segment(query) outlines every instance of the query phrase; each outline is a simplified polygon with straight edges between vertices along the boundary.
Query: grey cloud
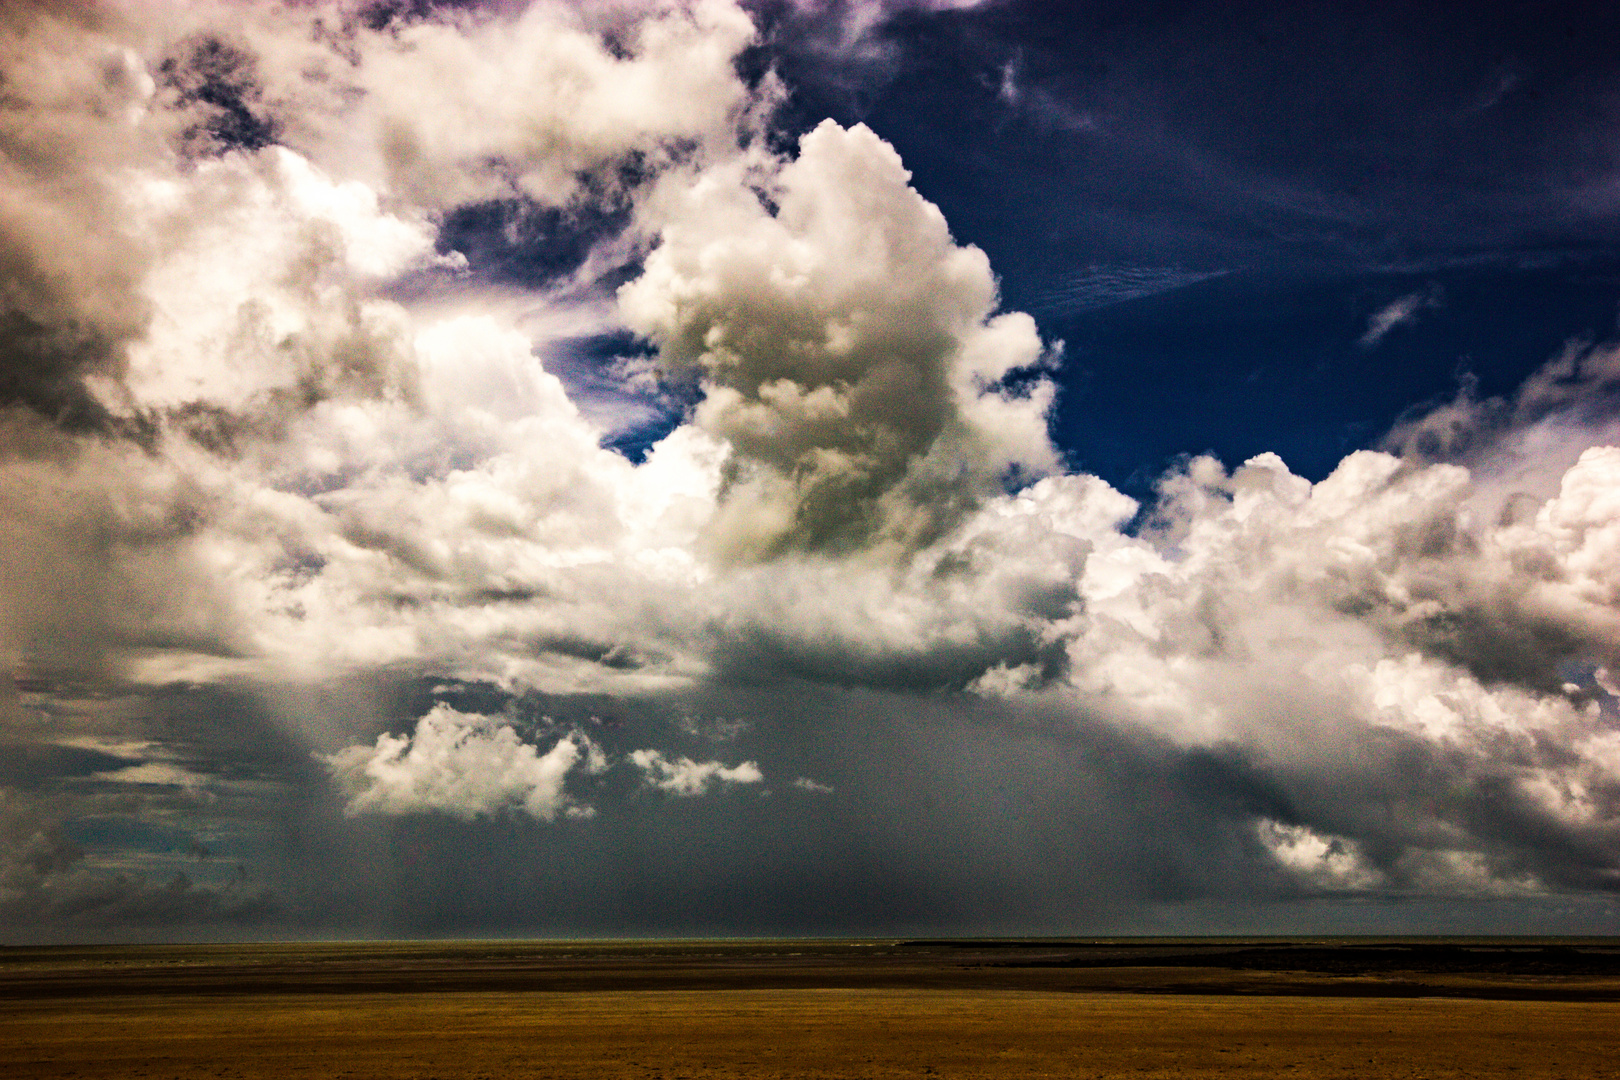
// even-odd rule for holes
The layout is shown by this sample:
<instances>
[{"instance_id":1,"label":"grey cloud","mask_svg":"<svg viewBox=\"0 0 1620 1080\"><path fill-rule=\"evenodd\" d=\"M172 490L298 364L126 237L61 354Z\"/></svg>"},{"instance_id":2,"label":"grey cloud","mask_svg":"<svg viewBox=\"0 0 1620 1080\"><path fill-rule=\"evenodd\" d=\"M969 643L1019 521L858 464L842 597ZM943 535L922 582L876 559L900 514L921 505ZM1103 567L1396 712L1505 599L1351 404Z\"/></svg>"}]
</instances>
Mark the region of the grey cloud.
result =
<instances>
[{"instance_id":1,"label":"grey cloud","mask_svg":"<svg viewBox=\"0 0 1620 1080\"><path fill-rule=\"evenodd\" d=\"M36 884L17 889L0 901L0 909L9 925L20 928L48 926L57 931L101 933L139 928L167 928L205 925L240 927L264 924L279 913L273 894L260 890L239 895L196 883L180 873L159 884L138 875L55 875Z\"/></svg>"},{"instance_id":2,"label":"grey cloud","mask_svg":"<svg viewBox=\"0 0 1620 1080\"><path fill-rule=\"evenodd\" d=\"M989 589L968 591L964 597L927 579L891 582L843 578L811 572L800 578L765 582L753 600L739 598L711 643L716 676L735 682L769 682L787 677L829 684L927 692L964 689L996 666L1027 667L1037 672L1037 684L1043 685L1065 672L1069 660L1064 647L1050 636L1053 614L1003 604L1006 598ZM1060 612L1078 603L1071 586L1055 600ZM893 605L894 622L885 627L884 605Z\"/></svg>"},{"instance_id":3,"label":"grey cloud","mask_svg":"<svg viewBox=\"0 0 1620 1080\"><path fill-rule=\"evenodd\" d=\"M148 308L136 287L151 254L146 240L120 227L116 188L109 175L116 163L150 161L159 146L125 122L125 110L142 111L151 88L131 54L113 51L88 28L25 5L22 14L0 28L0 57L5 57L11 103L0 117L0 150L4 151L0 205L0 319L0 404L20 404L76 430L106 430L111 420L109 408L83 384L86 376L118 377L124 345L143 329Z\"/></svg>"},{"instance_id":4,"label":"grey cloud","mask_svg":"<svg viewBox=\"0 0 1620 1080\"><path fill-rule=\"evenodd\" d=\"M796 550L847 552L875 545L906 551L937 540L1011 478L1033 479L1056 464L1044 427L1053 387L1041 377L1012 390L1004 381L1043 363L1045 352L1028 315L996 313L996 284L981 251L955 245L938 210L912 190L897 154L863 125L846 131L828 121L803 137L797 158L758 176L721 174L681 195L642 276L619 291L629 324L659 344L659 363L674 371L697 370L706 391L694 422L729 443L721 510L709 533L719 552L748 561Z\"/></svg>"},{"instance_id":5,"label":"grey cloud","mask_svg":"<svg viewBox=\"0 0 1620 1080\"><path fill-rule=\"evenodd\" d=\"M684 734L710 742L723 743L733 741L750 730L754 725L745 720L717 717L710 720L706 720L691 716L683 716L676 725Z\"/></svg>"},{"instance_id":6,"label":"grey cloud","mask_svg":"<svg viewBox=\"0 0 1620 1080\"><path fill-rule=\"evenodd\" d=\"M1476 512L1505 526L1531 518L1542 503L1558 491L1568 470L1592 447L1620 445L1620 350L1612 343L1570 342L1511 395L1480 399L1473 379L1465 377L1454 400L1404 416L1381 440L1380 446L1415 464L1446 462L1468 467L1474 482ZM1528 575L1556 573L1550 565L1536 566L1537 558L1526 553L1522 570Z\"/></svg>"},{"instance_id":7,"label":"grey cloud","mask_svg":"<svg viewBox=\"0 0 1620 1080\"><path fill-rule=\"evenodd\" d=\"M0 784L22 790L58 783L64 779L90 776L97 773L134 764L136 759L103 748L45 743L18 742L0 747Z\"/></svg>"},{"instance_id":8,"label":"grey cloud","mask_svg":"<svg viewBox=\"0 0 1620 1080\"><path fill-rule=\"evenodd\" d=\"M133 926L182 926L196 924L262 924L276 912L276 901L268 890L199 885L180 872L159 883L139 873L97 871L82 846L65 836L65 819L92 808L66 796L39 796L0 786L0 916L13 931L47 928L57 931L103 933ZM103 811L117 805L102 800Z\"/></svg>"},{"instance_id":9,"label":"grey cloud","mask_svg":"<svg viewBox=\"0 0 1620 1080\"><path fill-rule=\"evenodd\" d=\"M48 876L72 868L84 858L84 850L63 835L59 823L50 819L47 805L12 788L3 789L3 818L5 866L0 871L0 887L12 893L28 891L37 887Z\"/></svg>"}]
</instances>

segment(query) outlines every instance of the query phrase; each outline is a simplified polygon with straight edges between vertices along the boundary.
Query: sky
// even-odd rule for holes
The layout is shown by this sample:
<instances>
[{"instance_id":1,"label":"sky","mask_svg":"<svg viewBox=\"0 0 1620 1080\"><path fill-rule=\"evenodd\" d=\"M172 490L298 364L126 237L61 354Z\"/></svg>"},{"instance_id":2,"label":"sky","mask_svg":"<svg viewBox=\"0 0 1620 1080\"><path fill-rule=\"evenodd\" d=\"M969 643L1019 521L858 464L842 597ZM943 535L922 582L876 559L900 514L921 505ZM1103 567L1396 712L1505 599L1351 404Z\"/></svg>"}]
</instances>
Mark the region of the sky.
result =
<instances>
[{"instance_id":1,"label":"sky","mask_svg":"<svg viewBox=\"0 0 1620 1080\"><path fill-rule=\"evenodd\" d=\"M1507 4L1459 18L1451 5L1077 4L1010 0L732 0L209 2L14 0L0 9L0 606L0 942L537 936L1620 932L1620 14L1611 5Z\"/></svg>"}]
</instances>

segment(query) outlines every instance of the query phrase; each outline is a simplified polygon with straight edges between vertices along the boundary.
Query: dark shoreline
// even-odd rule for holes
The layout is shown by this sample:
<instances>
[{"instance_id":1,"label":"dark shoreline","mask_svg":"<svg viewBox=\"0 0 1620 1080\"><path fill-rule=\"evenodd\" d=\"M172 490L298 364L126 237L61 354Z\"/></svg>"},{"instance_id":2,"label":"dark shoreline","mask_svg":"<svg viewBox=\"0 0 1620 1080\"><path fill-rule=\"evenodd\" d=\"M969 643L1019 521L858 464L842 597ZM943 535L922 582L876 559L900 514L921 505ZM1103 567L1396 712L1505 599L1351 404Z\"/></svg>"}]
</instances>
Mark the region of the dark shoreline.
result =
<instances>
[{"instance_id":1,"label":"dark shoreline","mask_svg":"<svg viewBox=\"0 0 1620 1080\"><path fill-rule=\"evenodd\" d=\"M1452 997L1515 1000L1620 1001L1620 938L1309 938L742 940L608 941L458 941L86 946L16 946L0 948L0 1000L145 996L202 996L796 989L916 989L1361 997Z\"/></svg>"}]
</instances>

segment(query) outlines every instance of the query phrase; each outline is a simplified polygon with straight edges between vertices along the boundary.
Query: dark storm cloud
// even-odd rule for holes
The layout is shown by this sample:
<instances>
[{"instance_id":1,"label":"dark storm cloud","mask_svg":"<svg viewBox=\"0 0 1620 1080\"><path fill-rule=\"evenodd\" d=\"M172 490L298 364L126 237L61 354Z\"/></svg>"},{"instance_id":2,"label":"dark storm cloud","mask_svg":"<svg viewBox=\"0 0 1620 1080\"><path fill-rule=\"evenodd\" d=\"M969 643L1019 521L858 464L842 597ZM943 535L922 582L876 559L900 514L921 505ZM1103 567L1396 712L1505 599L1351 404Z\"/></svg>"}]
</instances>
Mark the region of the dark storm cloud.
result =
<instances>
[{"instance_id":1,"label":"dark storm cloud","mask_svg":"<svg viewBox=\"0 0 1620 1080\"><path fill-rule=\"evenodd\" d=\"M590 794L599 814L591 820L543 829L516 815L475 831L442 817L404 819L386 825L391 863L430 868L426 874L398 869L391 932L459 932L510 920L542 932L788 932L937 930L981 924L990 910L1004 927L1032 924L1067 909L1077 925L1093 924L1116 910L1109 891L1126 883L1095 861L1115 849L1121 862L1138 863L1133 823L1098 821L1098 780L1072 730L1009 734L1002 724L962 725L954 710L902 697L833 695L807 686L795 696L764 690L683 702L697 711L721 708L763 718L726 745L727 754L786 762L832 782L833 795L812 795L768 777L769 795L748 784L689 800L646 789L631 771L611 770ZM660 733L646 722L598 732L611 755L655 735L679 747L680 735L666 720ZM481 889L453 888L477 864Z\"/></svg>"},{"instance_id":2,"label":"dark storm cloud","mask_svg":"<svg viewBox=\"0 0 1620 1080\"><path fill-rule=\"evenodd\" d=\"M324 775L309 755L306 739L319 730L322 699L337 705L350 726L366 714L356 706L369 695L360 687L309 688L303 695L305 727L294 734L280 725L262 693L218 687L176 686L160 689L102 684L91 690L36 681L18 702L26 715L50 711L50 728L12 721L11 730L38 740L8 747L0 794L0 915L13 932L33 937L118 937L125 929L145 927L169 934L233 932L270 922L307 921L312 914L298 889L297 863L319 839L308 828L311 780ZM395 690L378 686L377 695L386 701Z\"/></svg>"},{"instance_id":3,"label":"dark storm cloud","mask_svg":"<svg viewBox=\"0 0 1620 1080\"><path fill-rule=\"evenodd\" d=\"M961 690L998 665L1035 667L1030 679L1039 686L1060 675L1067 665L1067 653L1059 642L1042 642L1036 626L1017 626L993 637L988 627L985 639L956 645L931 645L906 652L871 649L858 642L819 642L783 637L768 626L756 625L723 643L716 654L716 673L730 681L767 683L783 679L803 679L834 685L916 691Z\"/></svg>"},{"instance_id":4,"label":"dark storm cloud","mask_svg":"<svg viewBox=\"0 0 1620 1080\"><path fill-rule=\"evenodd\" d=\"M44 744L19 743L0 747L0 785L26 789L48 782L68 781L135 764L139 760L89 748Z\"/></svg>"},{"instance_id":5,"label":"dark storm cloud","mask_svg":"<svg viewBox=\"0 0 1620 1080\"><path fill-rule=\"evenodd\" d=\"M1516 798L1492 769L1394 732L1375 737L1354 768L1329 772L1267 760L1263 753L1235 745L1191 749L1060 711L881 694L844 693L806 687L730 693L714 689L682 706L765 717L727 744L727 751L814 774L834 790L820 795L768 778L766 794L748 784L689 801L640 787L632 772L615 768L579 791L599 809L590 820L545 827L518 813L471 825L436 814L374 822L381 929L393 934L472 933L498 925L539 933L879 933L1097 931L1131 925L1142 904L1263 903L1285 897L1322 903L1338 895L1399 902L1428 895L1438 874L1459 872L1425 847L1455 827L1477 830L1486 853L1463 872L1510 880L1527 871L1567 889L1612 889L1616 860L1602 839L1577 840ZM1355 835L1339 843L1350 871L1298 878L1279 865L1267 838L1290 831L1303 836ZM651 736L681 744L675 724L648 717L624 728L594 729L610 757ZM570 703L553 700L543 708L565 714ZM1396 908L1385 927L1403 924Z\"/></svg>"},{"instance_id":6,"label":"dark storm cloud","mask_svg":"<svg viewBox=\"0 0 1620 1080\"><path fill-rule=\"evenodd\" d=\"M119 427L109 410L83 387L82 375L105 371L116 364L117 346L90 329L72 324L49 326L18 310L0 316L0 363L5 366L0 378L0 403L23 406L71 432L111 432Z\"/></svg>"},{"instance_id":7,"label":"dark storm cloud","mask_svg":"<svg viewBox=\"0 0 1620 1080\"><path fill-rule=\"evenodd\" d=\"M198 883L181 871L153 874L134 869L110 869L101 864L89 835L81 842L68 837L71 830L95 833L94 820L134 820L141 808L137 800L108 795L90 799L35 795L0 787L0 914L9 934L48 937L65 934L97 937L139 927L174 929L196 924L244 926L261 923L277 911L275 900L263 885L252 887L238 876L220 884ZM126 842L117 862L129 862Z\"/></svg>"},{"instance_id":8,"label":"dark storm cloud","mask_svg":"<svg viewBox=\"0 0 1620 1080\"><path fill-rule=\"evenodd\" d=\"M1486 892L1531 894L1522 883L1536 879L1552 889L1615 891L1620 867L1607 829L1571 829L1525 796L1512 779L1514 771L1558 758L1557 748L1502 744L1493 760L1485 761L1397 733L1375 733L1348 764L1341 759L1332 770L1301 767L1302 763L1212 759L1193 754L1192 791L1216 781L1209 789L1241 815L1289 827L1305 827L1323 836L1352 837L1339 851L1356 856L1341 872L1277 884L1282 888L1326 893L1356 891L1391 897L1423 895L1439 874L1474 875ZM1461 865L1447 865L1455 858L1435 849L1436 841L1451 829L1465 828L1480 844L1477 854ZM1601 793L1599 817L1613 816L1615 792Z\"/></svg>"},{"instance_id":9,"label":"dark storm cloud","mask_svg":"<svg viewBox=\"0 0 1620 1080\"><path fill-rule=\"evenodd\" d=\"M53 218L67 208L13 204L0 211L0 272L6 284L0 311L0 405L26 407L40 417L73 432L110 432L119 425L107 407L83 385L84 376L114 374L120 365L122 344L139 329L142 303L131 291L133 275L120 263L137 255L115 239L101 246L101 265L88 261L70 267L61 263L62 252L40 251L41 233L54 231Z\"/></svg>"}]
</instances>

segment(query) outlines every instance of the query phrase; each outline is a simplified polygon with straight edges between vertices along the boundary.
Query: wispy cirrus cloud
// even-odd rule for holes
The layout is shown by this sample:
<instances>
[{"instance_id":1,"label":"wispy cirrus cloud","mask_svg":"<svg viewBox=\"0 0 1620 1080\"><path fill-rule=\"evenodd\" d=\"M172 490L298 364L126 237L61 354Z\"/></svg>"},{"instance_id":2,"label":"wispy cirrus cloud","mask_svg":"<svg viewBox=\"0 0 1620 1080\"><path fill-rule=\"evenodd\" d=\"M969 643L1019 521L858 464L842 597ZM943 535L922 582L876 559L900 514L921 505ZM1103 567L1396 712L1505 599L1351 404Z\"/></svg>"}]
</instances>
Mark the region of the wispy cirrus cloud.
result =
<instances>
[{"instance_id":1,"label":"wispy cirrus cloud","mask_svg":"<svg viewBox=\"0 0 1620 1080\"><path fill-rule=\"evenodd\" d=\"M1223 276L1227 271L1200 271L1169 267L1092 267L1071 277L1062 285L1044 294L1038 302L1042 313L1067 314L1085 312L1171 291Z\"/></svg>"},{"instance_id":2,"label":"wispy cirrus cloud","mask_svg":"<svg viewBox=\"0 0 1620 1080\"><path fill-rule=\"evenodd\" d=\"M1373 348L1387 335L1397 327L1410 324L1415 321L1424 309L1440 307L1443 301L1443 294L1438 286L1432 285L1427 288L1401 296L1375 311L1369 318L1367 329L1358 340L1358 344L1365 349Z\"/></svg>"}]
</instances>

